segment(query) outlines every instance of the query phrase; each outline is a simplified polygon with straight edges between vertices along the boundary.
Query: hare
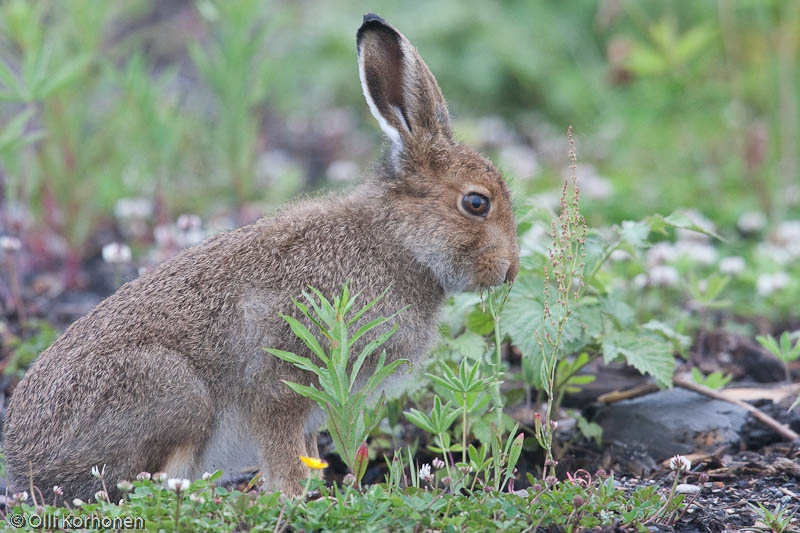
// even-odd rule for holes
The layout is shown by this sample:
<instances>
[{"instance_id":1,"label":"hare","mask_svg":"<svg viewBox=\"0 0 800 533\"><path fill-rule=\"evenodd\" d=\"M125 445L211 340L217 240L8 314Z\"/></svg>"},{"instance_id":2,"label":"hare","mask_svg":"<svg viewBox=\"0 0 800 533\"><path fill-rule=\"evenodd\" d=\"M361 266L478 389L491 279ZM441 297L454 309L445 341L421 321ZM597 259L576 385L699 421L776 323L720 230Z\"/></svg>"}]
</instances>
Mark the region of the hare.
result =
<instances>
[{"instance_id":1,"label":"hare","mask_svg":"<svg viewBox=\"0 0 800 533\"><path fill-rule=\"evenodd\" d=\"M325 418L313 401L293 393L282 380L311 383L309 374L265 352L265 346L311 356L278 314L300 315L292 302L309 285L332 297L348 279L352 292L362 292L362 303L373 299L389 287L388 293L362 320L386 316L407 305L398 318L398 330L385 346L388 361L402 357L419 363L437 340L437 315L446 295L512 282L519 269L512 200L501 174L487 159L453 139L448 109L435 79L408 39L381 18L369 13L357 33L358 70L366 102L388 140L388 149L364 182L348 192L299 201L256 223L217 235L183 252L125 285L76 322L38 358L14 391L5 421L5 452L12 485L22 490L31 482L42 489L60 484L66 497L90 498L102 485L91 474L91 467L105 465L105 480L112 500L119 498L116 481L135 478L138 473L163 471L170 477L193 478L220 468L231 478L251 464L261 469L265 488L296 496L309 473L297 455L317 456L316 433ZM370 372L370 360L361 371Z\"/></svg>"}]
</instances>

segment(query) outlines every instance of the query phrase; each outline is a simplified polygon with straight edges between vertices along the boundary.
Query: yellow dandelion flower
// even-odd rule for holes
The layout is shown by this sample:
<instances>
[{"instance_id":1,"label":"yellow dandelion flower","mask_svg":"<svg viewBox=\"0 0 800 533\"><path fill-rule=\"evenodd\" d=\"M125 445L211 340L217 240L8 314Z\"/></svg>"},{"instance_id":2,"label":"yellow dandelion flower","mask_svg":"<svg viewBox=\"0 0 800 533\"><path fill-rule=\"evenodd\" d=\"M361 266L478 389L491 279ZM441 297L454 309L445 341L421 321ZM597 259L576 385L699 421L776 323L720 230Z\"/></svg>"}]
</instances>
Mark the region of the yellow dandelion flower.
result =
<instances>
[{"instance_id":1,"label":"yellow dandelion flower","mask_svg":"<svg viewBox=\"0 0 800 533\"><path fill-rule=\"evenodd\" d=\"M300 455L299 458L305 465L312 469L321 470L326 468L329 466L327 462L323 460L316 458Z\"/></svg>"}]
</instances>

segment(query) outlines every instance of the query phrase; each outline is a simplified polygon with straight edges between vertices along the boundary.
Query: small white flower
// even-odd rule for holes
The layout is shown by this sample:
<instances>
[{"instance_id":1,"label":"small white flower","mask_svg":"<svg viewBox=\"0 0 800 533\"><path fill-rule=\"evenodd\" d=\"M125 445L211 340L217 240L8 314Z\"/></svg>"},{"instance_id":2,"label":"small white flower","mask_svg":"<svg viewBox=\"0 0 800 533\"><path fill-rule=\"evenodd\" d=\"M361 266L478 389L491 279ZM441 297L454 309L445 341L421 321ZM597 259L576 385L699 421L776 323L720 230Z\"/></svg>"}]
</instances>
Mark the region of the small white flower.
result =
<instances>
[{"instance_id":1,"label":"small white flower","mask_svg":"<svg viewBox=\"0 0 800 533\"><path fill-rule=\"evenodd\" d=\"M96 465L91 468L91 475L96 478L100 479L104 477L106 469L106 465L104 464L101 468Z\"/></svg>"},{"instance_id":2,"label":"small white flower","mask_svg":"<svg viewBox=\"0 0 800 533\"><path fill-rule=\"evenodd\" d=\"M27 500L29 495L26 491L21 491L23 492L14 493L12 496L13 499L17 501L25 501Z\"/></svg>"},{"instance_id":3,"label":"small white flower","mask_svg":"<svg viewBox=\"0 0 800 533\"><path fill-rule=\"evenodd\" d=\"M157 483L162 483L167 480L167 474L164 472L159 472L152 474L152 480Z\"/></svg>"},{"instance_id":4,"label":"small white flower","mask_svg":"<svg viewBox=\"0 0 800 533\"><path fill-rule=\"evenodd\" d=\"M676 269L670 266L657 266L650 269L649 274L649 281L651 285L669 287L677 285L679 279L679 275Z\"/></svg>"},{"instance_id":5,"label":"small white flower","mask_svg":"<svg viewBox=\"0 0 800 533\"><path fill-rule=\"evenodd\" d=\"M429 482L433 480L433 476L431 472L431 465L426 463L421 466L419 470L419 478L425 481Z\"/></svg>"},{"instance_id":6,"label":"small white flower","mask_svg":"<svg viewBox=\"0 0 800 533\"><path fill-rule=\"evenodd\" d=\"M772 274L762 274L757 278L756 285L757 293L761 296L768 296L774 292L780 290L785 289L788 285L790 281L789 276L783 271Z\"/></svg>"},{"instance_id":7,"label":"small white flower","mask_svg":"<svg viewBox=\"0 0 800 533\"><path fill-rule=\"evenodd\" d=\"M197 493L191 493L189 497L190 500L195 503L201 504L205 503L205 498L201 495Z\"/></svg>"},{"instance_id":8,"label":"small white flower","mask_svg":"<svg viewBox=\"0 0 800 533\"><path fill-rule=\"evenodd\" d=\"M125 480L121 480L117 483L117 487L120 491L125 492L130 492L133 488L133 484L129 481Z\"/></svg>"},{"instance_id":9,"label":"small white flower","mask_svg":"<svg viewBox=\"0 0 800 533\"><path fill-rule=\"evenodd\" d=\"M60 486L56 485L54 485L52 491L53 489L53 493L58 496L63 496L63 490Z\"/></svg>"},{"instance_id":10,"label":"small white flower","mask_svg":"<svg viewBox=\"0 0 800 533\"><path fill-rule=\"evenodd\" d=\"M652 246L647 252L646 261L648 268L652 268L662 264L671 262L678 258L678 254L674 245L668 242L659 242Z\"/></svg>"},{"instance_id":11,"label":"small white flower","mask_svg":"<svg viewBox=\"0 0 800 533\"><path fill-rule=\"evenodd\" d=\"M153 204L151 200L141 197L132 197L130 198L123 198L117 201L114 208L114 213L116 218L125 220L130 219L150 219L153 213Z\"/></svg>"},{"instance_id":12,"label":"small white flower","mask_svg":"<svg viewBox=\"0 0 800 533\"><path fill-rule=\"evenodd\" d=\"M167 481L167 485L172 491L179 492L188 489L191 483L192 482L188 479L175 478L171 478Z\"/></svg>"},{"instance_id":13,"label":"small white flower","mask_svg":"<svg viewBox=\"0 0 800 533\"><path fill-rule=\"evenodd\" d=\"M737 226L740 231L745 234L752 234L757 233L763 230L767 223L767 218L762 212L746 212L740 216L737 222Z\"/></svg>"},{"instance_id":14,"label":"small white flower","mask_svg":"<svg viewBox=\"0 0 800 533\"><path fill-rule=\"evenodd\" d=\"M78 507L82 506L84 503L84 501L79 498L75 498L72 502L73 506Z\"/></svg>"},{"instance_id":15,"label":"small white flower","mask_svg":"<svg viewBox=\"0 0 800 533\"><path fill-rule=\"evenodd\" d=\"M689 459L684 456L680 455L676 455L670 459L669 466L671 470L676 470L682 472L687 472L691 470L691 463Z\"/></svg>"},{"instance_id":16,"label":"small white flower","mask_svg":"<svg viewBox=\"0 0 800 533\"><path fill-rule=\"evenodd\" d=\"M204 472L202 476L203 481L204 480L208 480L211 476L212 474L209 472Z\"/></svg>"},{"instance_id":17,"label":"small white flower","mask_svg":"<svg viewBox=\"0 0 800 533\"><path fill-rule=\"evenodd\" d=\"M144 471L137 474L136 479L141 481L142 480L150 480L152 475L148 472L144 472Z\"/></svg>"},{"instance_id":18,"label":"small white flower","mask_svg":"<svg viewBox=\"0 0 800 533\"><path fill-rule=\"evenodd\" d=\"M716 260L717 252L715 248L709 244L693 240L684 240L676 243L675 247L679 254L687 258L696 263L707 265L713 264Z\"/></svg>"},{"instance_id":19,"label":"small white flower","mask_svg":"<svg viewBox=\"0 0 800 533\"><path fill-rule=\"evenodd\" d=\"M433 468L438 469L444 468L446 465L444 461L438 457L437 457L433 459L432 464Z\"/></svg>"},{"instance_id":20,"label":"small white flower","mask_svg":"<svg viewBox=\"0 0 800 533\"><path fill-rule=\"evenodd\" d=\"M194 230L200 229L202 225L202 220L198 215L192 214L182 214L177 218L176 225L180 231L187 232Z\"/></svg>"},{"instance_id":21,"label":"small white flower","mask_svg":"<svg viewBox=\"0 0 800 533\"><path fill-rule=\"evenodd\" d=\"M96 492L94 496L96 501L100 502L101 501L108 501L108 495L105 491L101 490Z\"/></svg>"},{"instance_id":22,"label":"small white flower","mask_svg":"<svg viewBox=\"0 0 800 533\"><path fill-rule=\"evenodd\" d=\"M0 250L7 253L12 253L16 252L20 250L22 245L20 239L16 237L7 235L0 237Z\"/></svg>"},{"instance_id":23,"label":"small white flower","mask_svg":"<svg viewBox=\"0 0 800 533\"><path fill-rule=\"evenodd\" d=\"M105 262L109 264L120 264L130 262L132 255L131 249L127 245L114 242L105 246L102 248L102 257Z\"/></svg>"},{"instance_id":24,"label":"small white flower","mask_svg":"<svg viewBox=\"0 0 800 533\"><path fill-rule=\"evenodd\" d=\"M648 278L646 274L640 273L635 276L631 281L631 285L636 289L641 289L646 286L648 282Z\"/></svg>"},{"instance_id":25,"label":"small white flower","mask_svg":"<svg viewBox=\"0 0 800 533\"><path fill-rule=\"evenodd\" d=\"M737 256L733 256L729 257L725 257L720 261L718 266L720 273L728 275L735 275L739 274L745 270L746 264L744 258Z\"/></svg>"}]
</instances>

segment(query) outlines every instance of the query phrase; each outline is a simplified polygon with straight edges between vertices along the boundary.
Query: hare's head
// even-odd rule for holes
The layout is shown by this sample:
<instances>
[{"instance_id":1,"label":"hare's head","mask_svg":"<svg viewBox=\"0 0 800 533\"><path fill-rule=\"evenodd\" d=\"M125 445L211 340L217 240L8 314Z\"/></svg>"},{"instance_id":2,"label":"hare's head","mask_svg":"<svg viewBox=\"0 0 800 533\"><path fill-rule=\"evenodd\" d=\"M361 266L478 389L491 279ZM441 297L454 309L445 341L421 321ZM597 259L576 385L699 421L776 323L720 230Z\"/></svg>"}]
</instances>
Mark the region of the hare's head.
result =
<instances>
[{"instance_id":1,"label":"hare's head","mask_svg":"<svg viewBox=\"0 0 800 533\"><path fill-rule=\"evenodd\" d=\"M446 293L480 289L513 280L519 269L516 229L509 189L495 166L475 151L454 140L447 106L435 79L411 43L400 33L379 17L367 14L357 36L359 70L363 91L370 109L390 142L378 180L397 230L398 237L420 262L432 269Z\"/></svg>"}]
</instances>

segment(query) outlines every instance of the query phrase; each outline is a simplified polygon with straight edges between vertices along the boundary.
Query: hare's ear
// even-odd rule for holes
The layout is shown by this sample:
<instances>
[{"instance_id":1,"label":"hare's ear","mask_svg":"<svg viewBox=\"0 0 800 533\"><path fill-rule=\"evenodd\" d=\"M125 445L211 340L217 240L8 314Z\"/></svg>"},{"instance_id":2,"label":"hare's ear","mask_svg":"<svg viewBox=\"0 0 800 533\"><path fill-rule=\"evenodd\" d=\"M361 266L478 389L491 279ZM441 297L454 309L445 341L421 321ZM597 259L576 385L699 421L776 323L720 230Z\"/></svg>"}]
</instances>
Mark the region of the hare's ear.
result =
<instances>
[{"instance_id":1,"label":"hare's ear","mask_svg":"<svg viewBox=\"0 0 800 533\"><path fill-rule=\"evenodd\" d=\"M359 73L364 95L371 111L391 143L391 153L395 162L408 143L434 135L452 136L449 116L446 104L435 79L410 42L401 34L377 15L366 14L357 35Z\"/></svg>"}]
</instances>

